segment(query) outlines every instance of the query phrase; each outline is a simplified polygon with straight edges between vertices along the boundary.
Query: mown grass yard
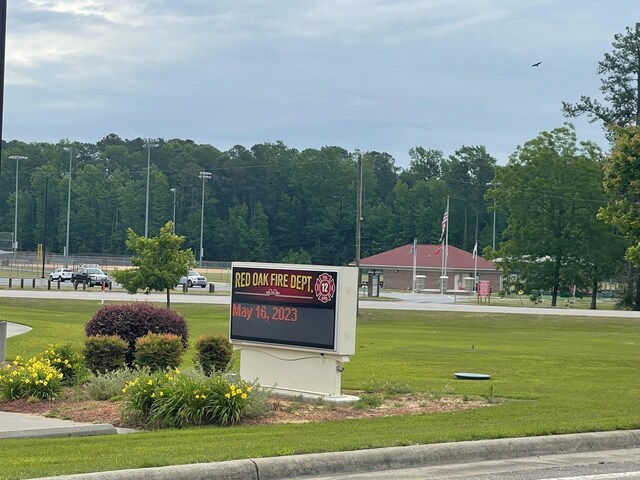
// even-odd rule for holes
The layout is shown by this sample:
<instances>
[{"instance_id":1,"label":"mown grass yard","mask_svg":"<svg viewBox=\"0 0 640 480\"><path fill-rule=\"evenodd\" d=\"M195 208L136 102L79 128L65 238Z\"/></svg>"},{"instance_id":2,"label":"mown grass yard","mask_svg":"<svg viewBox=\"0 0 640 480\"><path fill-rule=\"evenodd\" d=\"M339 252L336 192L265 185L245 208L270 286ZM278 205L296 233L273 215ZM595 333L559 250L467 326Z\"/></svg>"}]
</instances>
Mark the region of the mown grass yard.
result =
<instances>
[{"instance_id":1,"label":"mown grass yard","mask_svg":"<svg viewBox=\"0 0 640 480\"><path fill-rule=\"evenodd\" d=\"M129 435L83 438L15 440L0 442L0 456L3 460L0 478L30 478L40 476L303 453L479 439L604 430L640 428L640 318L627 319L498 314L454 314L438 312L361 311L358 322L356 355L345 365L343 391L377 390L384 393L397 389L468 398L480 397L502 400L491 407L452 412L299 424L256 425L155 431ZM55 342L70 341L82 346L85 323L100 306L90 302L51 301L3 299L0 303L0 319L31 325L34 331L8 340L7 357L34 355ZM207 332L228 332L228 307L174 304L190 323L192 340ZM491 381L455 380L454 372L491 373ZM192 349L184 360L187 367L192 363Z\"/></svg>"}]
</instances>

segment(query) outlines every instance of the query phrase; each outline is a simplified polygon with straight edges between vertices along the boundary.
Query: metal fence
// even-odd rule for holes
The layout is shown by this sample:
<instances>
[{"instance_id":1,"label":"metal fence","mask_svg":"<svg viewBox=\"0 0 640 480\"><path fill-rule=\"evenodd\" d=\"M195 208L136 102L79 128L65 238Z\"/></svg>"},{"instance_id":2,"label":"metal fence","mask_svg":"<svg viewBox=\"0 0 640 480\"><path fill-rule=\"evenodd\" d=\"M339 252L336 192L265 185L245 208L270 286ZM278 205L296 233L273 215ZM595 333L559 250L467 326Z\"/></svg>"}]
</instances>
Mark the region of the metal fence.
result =
<instances>
[{"instance_id":1,"label":"metal fence","mask_svg":"<svg viewBox=\"0 0 640 480\"><path fill-rule=\"evenodd\" d=\"M43 258L36 252L14 252L3 258L0 270L0 276L7 277L34 277L47 276L52 270L65 266L65 256L60 254L46 254L43 266ZM105 272L110 273L120 268L126 268L131 266L131 257L123 256L99 254L84 254L69 256L67 267L75 270L82 264L98 264ZM204 271L215 270L229 270L232 262L209 262L205 261L195 267Z\"/></svg>"}]
</instances>

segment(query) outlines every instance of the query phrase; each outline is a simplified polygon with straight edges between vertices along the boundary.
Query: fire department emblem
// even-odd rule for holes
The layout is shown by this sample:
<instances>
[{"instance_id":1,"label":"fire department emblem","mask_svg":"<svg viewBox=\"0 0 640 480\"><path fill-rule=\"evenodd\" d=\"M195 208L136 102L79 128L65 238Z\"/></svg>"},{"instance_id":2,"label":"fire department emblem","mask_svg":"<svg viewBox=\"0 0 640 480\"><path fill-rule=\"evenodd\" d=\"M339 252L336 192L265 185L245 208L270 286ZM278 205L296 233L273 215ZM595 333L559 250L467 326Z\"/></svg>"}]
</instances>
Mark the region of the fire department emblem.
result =
<instances>
[{"instance_id":1,"label":"fire department emblem","mask_svg":"<svg viewBox=\"0 0 640 480\"><path fill-rule=\"evenodd\" d=\"M327 273L322 273L316 280L314 288L316 296L321 303L327 303L332 299L335 292L335 283L333 277Z\"/></svg>"}]
</instances>

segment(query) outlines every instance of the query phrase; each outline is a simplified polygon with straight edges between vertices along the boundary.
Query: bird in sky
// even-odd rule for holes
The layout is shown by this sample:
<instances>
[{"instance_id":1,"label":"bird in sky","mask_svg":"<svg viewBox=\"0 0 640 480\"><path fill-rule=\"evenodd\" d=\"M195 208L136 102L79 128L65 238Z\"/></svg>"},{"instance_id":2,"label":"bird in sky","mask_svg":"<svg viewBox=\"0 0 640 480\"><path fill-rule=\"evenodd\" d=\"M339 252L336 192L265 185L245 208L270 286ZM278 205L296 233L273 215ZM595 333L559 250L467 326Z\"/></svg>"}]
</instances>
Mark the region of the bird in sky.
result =
<instances>
[{"instance_id":1,"label":"bird in sky","mask_svg":"<svg viewBox=\"0 0 640 480\"><path fill-rule=\"evenodd\" d=\"M539 61L531 65L533 67L537 67L543 62Z\"/></svg>"}]
</instances>

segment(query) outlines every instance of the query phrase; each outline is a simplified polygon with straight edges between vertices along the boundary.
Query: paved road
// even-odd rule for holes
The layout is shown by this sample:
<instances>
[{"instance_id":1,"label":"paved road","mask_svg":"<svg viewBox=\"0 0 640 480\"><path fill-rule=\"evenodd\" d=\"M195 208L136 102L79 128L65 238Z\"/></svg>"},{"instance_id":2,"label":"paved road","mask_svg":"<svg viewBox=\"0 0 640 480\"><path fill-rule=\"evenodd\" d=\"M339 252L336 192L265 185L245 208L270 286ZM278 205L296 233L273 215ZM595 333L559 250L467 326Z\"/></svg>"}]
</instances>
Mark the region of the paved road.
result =
<instances>
[{"instance_id":1,"label":"paved road","mask_svg":"<svg viewBox=\"0 0 640 480\"><path fill-rule=\"evenodd\" d=\"M425 479L440 480L448 479L467 480L538 480L542 479L565 480L640 480L640 448L600 451L583 453L550 455L481 462L443 465L357 474L309 477L309 480L394 480L398 479L409 480L421 480Z\"/></svg>"},{"instance_id":2,"label":"paved road","mask_svg":"<svg viewBox=\"0 0 640 480\"><path fill-rule=\"evenodd\" d=\"M596 310L517 307L496 306L471 302L463 298L435 294L389 293L384 292L386 296L394 297L398 301L360 300L360 308L368 309L440 311L459 312L508 313L545 315L607 317L628 318L636 318L640 320L640 312L611 310ZM21 289L17 288L7 289L0 289L0 298L14 297L19 298L74 299L80 300L111 301L148 301L160 303L166 303L166 294L162 293L141 294L131 295L124 290L118 289L103 291L95 287L84 291L80 289L76 291L72 289L56 290ZM207 289L191 289L187 294L175 289L171 295L171 303L194 303L224 305L229 305L230 299L229 295L219 295L209 294ZM229 292L229 284L216 284L216 292Z\"/></svg>"}]
</instances>

